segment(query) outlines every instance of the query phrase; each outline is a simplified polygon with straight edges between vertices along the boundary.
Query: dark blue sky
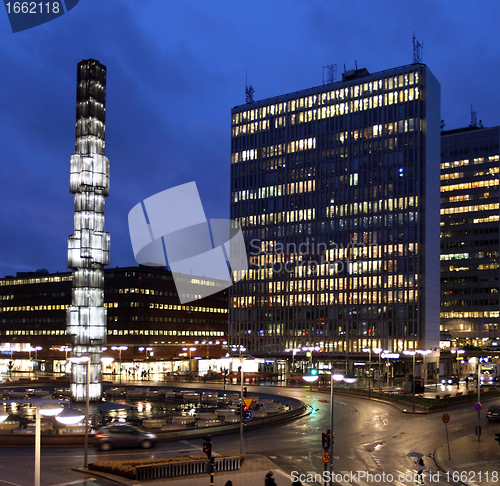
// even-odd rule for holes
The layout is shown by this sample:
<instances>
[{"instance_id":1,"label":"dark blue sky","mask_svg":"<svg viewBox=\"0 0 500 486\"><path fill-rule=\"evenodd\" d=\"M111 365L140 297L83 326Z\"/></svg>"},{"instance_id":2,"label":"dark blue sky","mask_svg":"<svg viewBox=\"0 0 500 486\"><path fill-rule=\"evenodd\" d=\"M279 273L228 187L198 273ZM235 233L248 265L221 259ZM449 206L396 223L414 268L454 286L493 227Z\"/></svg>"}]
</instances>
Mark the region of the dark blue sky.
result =
<instances>
[{"instance_id":1,"label":"dark blue sky","mask_svg":"<svg viewBox=\"0 0 500 486\"><path fill-rule=\"evenodd\" d=\"M355 1L313 0L198 1L148 0L82 0L71 12L47 24L17 34L11 32L6 13L0 10L0 277L44 267L52 271L66 271L67 238L73 231L73 197L69 192L69 158L74 151L76 82L76 64L83 59L93 58L108 66L106 138L106 152L111 164L111 193L106 202L106 229L111 235L111 266L135 265L126 222L129 209L148 196L195 179L209 218L226 218L229 214L230 108L245 102L245 71L257 100L322 84L322 67L337 62L339 77L344 68L365 67L372 73L412 62L412 32L424 44L423 59L442 84L442 116L448 129L469 125L471 103L485 126L500 125L500 28L500 2L422 0L417 2L359 0Z\"/></svg>"}]
</instances>

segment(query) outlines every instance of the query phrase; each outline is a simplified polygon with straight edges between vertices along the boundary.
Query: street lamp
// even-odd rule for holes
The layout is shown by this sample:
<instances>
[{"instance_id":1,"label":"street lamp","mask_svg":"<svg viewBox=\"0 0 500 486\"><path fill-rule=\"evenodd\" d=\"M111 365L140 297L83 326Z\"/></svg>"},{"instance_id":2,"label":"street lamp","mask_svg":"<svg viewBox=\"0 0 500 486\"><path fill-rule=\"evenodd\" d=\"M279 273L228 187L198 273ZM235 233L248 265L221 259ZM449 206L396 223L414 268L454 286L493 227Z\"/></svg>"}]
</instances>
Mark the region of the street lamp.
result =
<instances>
[{"instance_id":1,"label":"street lamp","mask_svg":"<svg viewBox=\"0 0 500 486\"><path fill-rule=\"evenodd\" d=\"M400 355L399 353L392 353L387 350L380 354L383 359L387 359L387 376L388 380L387 382L387 386L390 386L390 370L389 359L399 359Z\"/></svg>"},{"instance_id":2,"label":"street lamp","mask_svg":"<svg viewBox=\"0 0 500 486\"><path fill-rule=\"evenodd\" d=\"M84 452L84 468L87 469L88 465L88 446L89 424L89 417L90 395L90 377L91 361L90 356L77 356L68 358L70 362L76 364L86 364L87 369L86 384L86 400L85 423L85 429ZM115 359L111 357L103 357L100 362L107 364L111 363Z\"/></svg>"},{"instance_id":3,"label":"street lamp","mask_svg":"<svg viewBox=\"0 0 500 486\"><path fill-rule=\"evenodd\" d=\"M405 350L407 351L403 351L403 354L407 355L411 355L413 358L412 378L412 382L413 402L413 412L415 412L415 357L417 352L415 351Z\"/></svg>"},{"instance_id":4,"label":"street lamp","mask_svg":"<svg viewBox=\"0 0 500 486\"><path fill-rule=\"evenodd\" d=\"M113 346L112 345L111 350L118 350L119 352L119 382L121 385L122 379L122 365L121 352L128 349L128 346Z\"/></svg>"},{"instance_id":5,"label":"street lamp","mask_svg":"<svg viewBox=\"0 0 500 486\"><path fill-rule=\"evenodd\" d=\"M417 352L423 356L423 371L424 377L423 375L424 381L424 392L425 394L425 389L427 377L427 372L425 360L425 357L433 351L429 350L417 350Z\"/></svg>"},{"instance_id":6,"label":"street lamp","mask_svg":"<svg viewBox=\"0 0 500 486\"><path fill-rule=\"evenodd\" d=\"M371 381L370 377L371 369L371 348L365 348L364 347L363 352L368 352L369 354L369 363L368 376L369 400L371 397Z\"/></svg>"},{"instance_id":7,"label":"street lamp","mask_svg":"<svg viewBox=\"0 0 500 486\"><path fill-rule=\"evenodd\" d=\"M381 376L381 354L383 350L382 348L378 347L373 350L376 355L377 353L379 357L378 368L378 374L379 388L380 390Z\"/></svg>"},{"instance_id":8,"label":"street lamp","mask_svg":"<svg viewBox=\"0 0 500 486\"><path fill-rule=\"evenodd\" d=\"M333 455L334 433L334 381L343 381L350 384L355 383L357 380L355 376L350 374L345 375L340 373L334 373L332 368L331 377L331 392L330 401L331 405L330 422L330 443L329 476L329 480L330 486L334 485L333 484Z\"/></svg>"},{"instance_id":9,"label":"street lamp","mask_svg":"<svg viewBox=\"0 0 500 486\"><path fill-rule=\"evenodd\" d=\"M52 416L62 423L67 424L72 424L80 422L84 417L83 413L78 410L63 408L62 404L71 404L67 400L45 399L38 399L0 400L0 402L5 404L18 403L26 403L35 405L36 409L35 422L35 462L34 485L40 486L40 473L41 439L41 416ZM4 412L0 412L0 422L3 422L8 416Z\"/></svg>"}]
</instances>

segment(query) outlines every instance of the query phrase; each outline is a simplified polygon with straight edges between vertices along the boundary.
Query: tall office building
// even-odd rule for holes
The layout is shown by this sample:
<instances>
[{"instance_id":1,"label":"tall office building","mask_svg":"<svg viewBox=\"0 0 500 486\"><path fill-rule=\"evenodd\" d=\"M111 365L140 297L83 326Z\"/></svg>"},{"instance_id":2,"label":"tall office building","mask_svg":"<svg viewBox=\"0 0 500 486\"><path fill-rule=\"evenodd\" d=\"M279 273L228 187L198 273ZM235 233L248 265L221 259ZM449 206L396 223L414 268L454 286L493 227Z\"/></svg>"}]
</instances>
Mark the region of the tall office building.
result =
<instances>
[{"instance_id":1,"label":"tall office building","mask_svg":"<svg viewBox=\"0 0 500 486\"><path fill-rule=\"evenodd\" d=\"M477 346L488 345L500 337L499 321L500 315L499 272L499 218L500 127L484 128L473 125L467 128L442 132L441 141L441 332L455 346L473 345Z\"/></svg>"},{"instance_id":2,"label":"tall office building","mask_svg":"<svg viewBox=\"0 0 500 486\"><path fill-rule=\"evenodd\" d=\"M105 155L105 110L106 88L106 68L97 61L91 59L80 62L77 69L76 142L75 153L71 157L70 191L74 196L74 234L68 238L68 268L73 269L72 290L72 306L67 309L67 333L70 337L74 356L88 356L90 360L90 399L95 400L101 398L102 384L101 348L106 342L106 309L104 305L104 266L109 264L109 234L104 231L104 211L105 199L109 194L109 161ZM79 401L86 399L87 365L73 364L71 375L71 388L72 398Z\"/></svg>"},{"instance_id":3,"label":"tall office building","mask_svg":"<svg viewBox=\"0 0 500 486\"><path fill-rule=\"evenodd\" d=\"M310 347L333 356L361 353L363 348L381 348L392 352L439 347L439 174L440 152L440 84L424 64L414 64L372 74L365 69L345 72L342 81L235 107L232 112L231 181L231 217L239 222L243 229L250 260L250 269L246 278L232 287L230 293L230 343L246 347L253 355L276 355L287 350Z\"/></svg>"}]
</instances>

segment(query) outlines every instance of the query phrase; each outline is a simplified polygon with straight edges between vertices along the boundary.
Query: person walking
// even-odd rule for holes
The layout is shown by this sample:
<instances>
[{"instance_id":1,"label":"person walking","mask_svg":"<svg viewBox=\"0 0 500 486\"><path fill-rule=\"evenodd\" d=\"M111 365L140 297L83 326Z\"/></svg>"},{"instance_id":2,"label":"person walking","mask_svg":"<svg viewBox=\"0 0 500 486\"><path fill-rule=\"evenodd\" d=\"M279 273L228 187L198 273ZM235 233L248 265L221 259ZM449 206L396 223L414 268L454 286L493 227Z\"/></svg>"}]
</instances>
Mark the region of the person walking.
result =
<instances>
[{"instance_id":1,"label":"person walking","mask_svg":"<svg viewBox=\"0 0 500 486\"><path fill-rule=\"evenodd\" d=\"M417 481L419 481L422 485L424 484L423 477L423 472L425 467L422 456L415 461L417 473Z\"/></svg>"},{"instance_id":2,"label":"person walking","mask_svg":"<svg viewBox=\"0 0 500 486\"><path fill-rule=\"evenodd\" d=\"M266 474L265 481L265 486L277 486L277 483L276 483L274 478L274 474L272 470L271 470Z\"/></svg>"},{"instance_id":3,"label":"person walking","mask_svg":"<svg viewBox=\"0 0 500 486\"><path fill-rule=\"evenodd\" d=\"M225 484L224 486L233 486L233 484L231 480L228 480Z\"/></svg>"}]
</instances>

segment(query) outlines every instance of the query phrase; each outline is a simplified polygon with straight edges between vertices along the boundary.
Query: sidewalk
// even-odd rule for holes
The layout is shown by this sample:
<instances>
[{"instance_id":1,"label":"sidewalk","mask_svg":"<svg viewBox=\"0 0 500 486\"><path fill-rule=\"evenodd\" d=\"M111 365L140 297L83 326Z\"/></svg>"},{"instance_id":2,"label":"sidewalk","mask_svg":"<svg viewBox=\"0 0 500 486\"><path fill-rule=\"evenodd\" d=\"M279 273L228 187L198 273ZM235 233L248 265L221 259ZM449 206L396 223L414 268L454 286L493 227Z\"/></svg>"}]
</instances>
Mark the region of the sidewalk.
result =
<instances>
[{"instance_id":1,"label":"sidewalk","mask_svg":"<svg viewBox=\"0 0 500 486\"><path fill-rule=\"evenodd\" d=\"M244 486L264 484L265 476L272 469L277 484L291 484L291 477L283 471L275 466L275 464L264 456L256 454L246 454L240 470L215 473L214 478L214 486L224 486L228 480L232 481L234 486ZM79 471L92 476L107 478L126 486L153 486L168 483L169 486L199 486L205 484L210 484L210 474L202 475L184 476L181 478L166 478L152 481L140 482L98 472L92 471L88 471L78 468L74 468L75 471ZM304 482L302 486L308 486Z\"/></svg>"},{"instance_id":2,"label":"sidewalk","mask_svg":"<svg viewBox=\"0 0 500 486\"><path fill-rule=\"evenodd\" d=\"M448 448L446 443L441 446L436 450L435 457L436 464L446 473L448 472L450 481L458 481L466 485L471 485L498 486L500 479L500 446L494 439L494 434L500 432L500 427L495 427L493 423L491 427L483 426L482 429L481 441L477 442L477 435L470 434L450 442L450 451L451 459L449 459Z\"/></svg>"}]
</instances>

